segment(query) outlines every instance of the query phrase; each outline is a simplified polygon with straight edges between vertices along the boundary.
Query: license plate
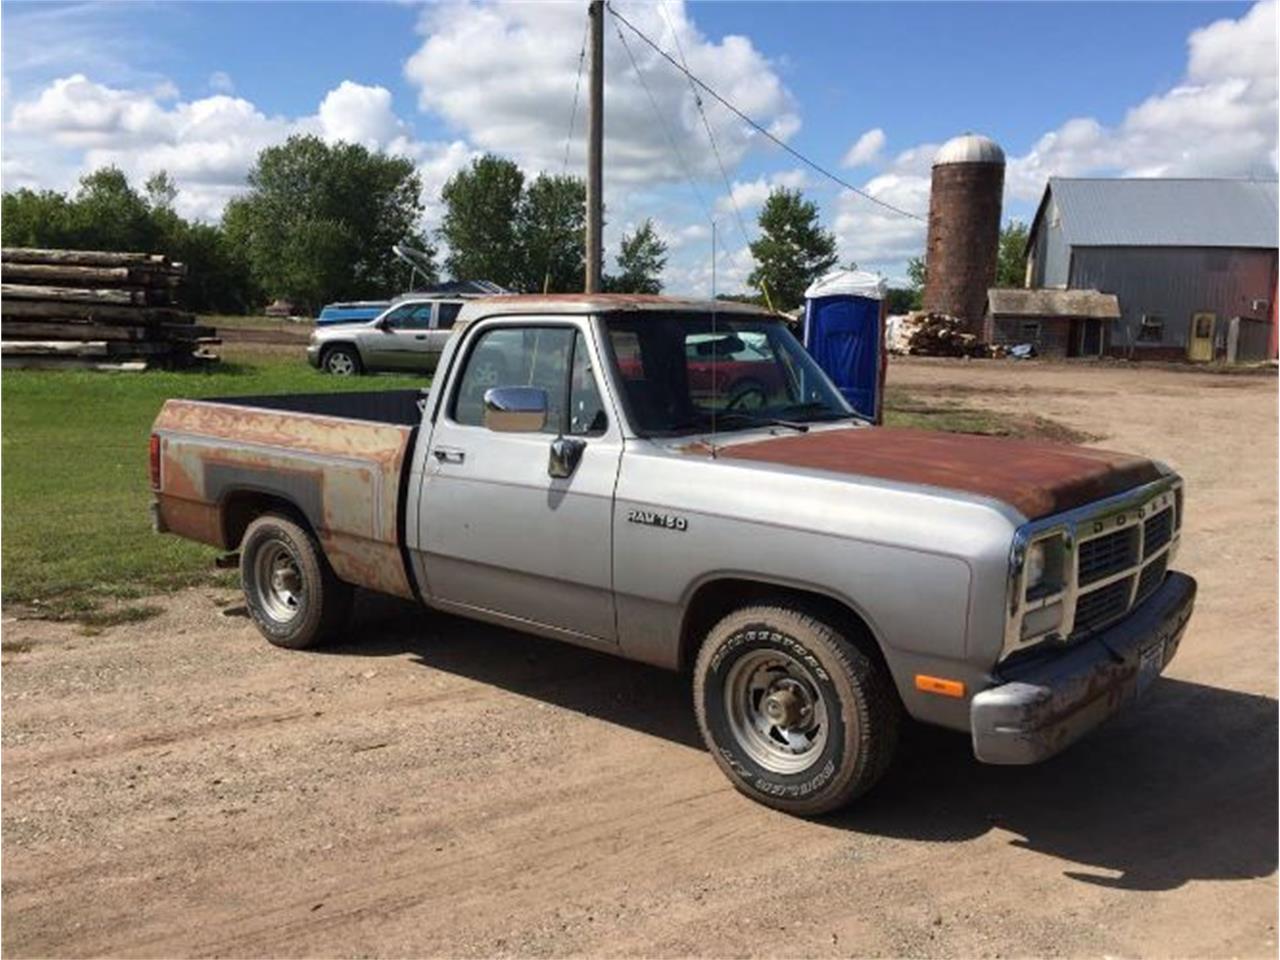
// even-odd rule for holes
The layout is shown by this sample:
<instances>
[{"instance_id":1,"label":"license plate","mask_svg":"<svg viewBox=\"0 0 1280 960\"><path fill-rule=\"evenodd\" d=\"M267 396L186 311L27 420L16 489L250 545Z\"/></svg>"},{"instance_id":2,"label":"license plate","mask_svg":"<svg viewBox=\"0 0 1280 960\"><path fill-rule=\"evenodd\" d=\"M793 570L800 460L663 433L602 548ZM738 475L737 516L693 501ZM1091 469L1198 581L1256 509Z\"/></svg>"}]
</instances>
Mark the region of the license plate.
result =
<instances>
[{"instance_id":1,"label":"license plate","mask_svg":"<svg viewBox=\"0 0 1280 960\"><path fill-rule=\"evenodd\" d=\"M1166 641L1161 641L1142 651L1141 655L1137 681L1137 693L1141 696L1159 674L1164 664L1164 656Z\"/></svg>"}]
</instances>

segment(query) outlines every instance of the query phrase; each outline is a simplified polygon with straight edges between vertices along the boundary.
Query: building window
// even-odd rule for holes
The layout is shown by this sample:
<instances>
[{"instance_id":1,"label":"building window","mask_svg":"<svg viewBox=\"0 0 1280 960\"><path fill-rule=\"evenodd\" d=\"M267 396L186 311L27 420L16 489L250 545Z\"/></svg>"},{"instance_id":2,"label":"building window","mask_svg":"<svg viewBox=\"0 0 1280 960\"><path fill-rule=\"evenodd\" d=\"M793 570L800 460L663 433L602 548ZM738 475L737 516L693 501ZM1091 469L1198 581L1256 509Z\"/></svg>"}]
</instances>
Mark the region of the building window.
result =
<instances>
[{"instance_id":1,"label":"building window","mask_svg":"<svg viewBox=\"0 0 1280 960\"><path fill-rule=\"evenodd\" d=\"M1162 342L1164 322L1162 317L1155 315L1143 315L1138 332L1137 338L1138 342L1155 343Z\"/></svg>"},{"instance_id":2,"label":"building window","mask_svg":"<svg viewBox=\"0 0 1280 960\"><path fill-rule=\"evenodd\" d=\"M1025 341L1039 341L1041 336L1042 327L1040 321L1023 321L1020 323L1019 334L1020 338Z\"/></svg>"}]
</instances>

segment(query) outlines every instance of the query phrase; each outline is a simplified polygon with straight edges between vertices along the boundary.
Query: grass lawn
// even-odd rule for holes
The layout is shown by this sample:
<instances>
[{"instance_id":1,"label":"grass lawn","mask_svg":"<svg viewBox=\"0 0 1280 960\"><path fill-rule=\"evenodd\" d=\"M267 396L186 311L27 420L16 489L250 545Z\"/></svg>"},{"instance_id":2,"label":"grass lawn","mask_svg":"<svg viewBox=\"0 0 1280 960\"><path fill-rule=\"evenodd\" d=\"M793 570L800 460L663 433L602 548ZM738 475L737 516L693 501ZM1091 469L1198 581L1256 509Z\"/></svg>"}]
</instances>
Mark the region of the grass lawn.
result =
<instances>
[{"instance_id":1,"label":"grass lawn","mask_svg":"<svg viewBox=\"0 0 1280 960\"><path fill-rule=\"evenodd\" d=\"M119 374L84 372L8 371L0 379L3 410L0 511L3 519L3 601L41 605L54 615L88 614L101 599L136 597L212 579L213 549L151 531L149 514L148 441L150 425L167 398L420 387L428 381L421 377L384 376L346 379L322 375L297 357L241 355L210 372Z\"/></svg>"},{"instance_id":2,"label":"grass lawn","mask_svg":"<svg viewBox=\"0 0 1280 960\"><path fill-rule=\"evenodd\" d=\"M2 444L3 600L38 607L52 616L73 616L90 626L104 617L129 614L96 610L101 600L138 598L186 585L215 581L214 549L152 532L149 519L148 442L150 424L166 398L421 387L426 378L401 376L345 379L318 374L301 360L296 347L228 346L222 366L210 372L119 374L80 372L10 371L0 378L3 412ZM958 401L907 393L891 387L887 395L889 425L1077 440L1051 422L1032 417L1011 417L963 406ZM230 583L235 574L221 574Z\"/></svg>"}]
</instances>

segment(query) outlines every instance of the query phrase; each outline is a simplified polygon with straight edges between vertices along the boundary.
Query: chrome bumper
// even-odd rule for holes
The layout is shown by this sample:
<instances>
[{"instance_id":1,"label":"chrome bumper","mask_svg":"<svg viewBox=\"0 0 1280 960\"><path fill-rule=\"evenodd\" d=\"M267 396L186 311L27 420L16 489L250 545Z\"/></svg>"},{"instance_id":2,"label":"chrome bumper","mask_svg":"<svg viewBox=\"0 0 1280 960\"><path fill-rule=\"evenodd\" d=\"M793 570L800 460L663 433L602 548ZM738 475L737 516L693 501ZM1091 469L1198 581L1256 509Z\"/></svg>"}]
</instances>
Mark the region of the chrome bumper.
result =
<instances>
[{"instance_id":1,"label":"chrome bumper","mask_svg":"<svg viewBox=\"0 0 1280 960\"><path fill-rule=\"evenodd\" d=\"M1054 656L1013 665L1001 672L1004 683L975 695L969 708L974 752L979 761L996 764L1028 764L1047 759L1071 744L1142 694L1175 654L1195 602L1196 583L1190 576L1172 571L1161 586L1117 625Z\"/></svg>"}]
</instances>

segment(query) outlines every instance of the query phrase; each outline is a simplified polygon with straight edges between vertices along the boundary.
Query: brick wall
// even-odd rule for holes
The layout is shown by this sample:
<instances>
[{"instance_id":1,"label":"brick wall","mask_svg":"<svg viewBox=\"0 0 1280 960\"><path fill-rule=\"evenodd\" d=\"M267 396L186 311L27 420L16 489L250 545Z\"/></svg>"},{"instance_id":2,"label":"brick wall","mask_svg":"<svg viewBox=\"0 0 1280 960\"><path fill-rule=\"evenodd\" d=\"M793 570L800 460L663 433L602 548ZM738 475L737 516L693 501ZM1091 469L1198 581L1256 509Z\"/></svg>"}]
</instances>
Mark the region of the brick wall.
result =
<instances>
[{"instance_id":1,"label":"brick wall","mask_svg":"<svg viewBox=\"0 0 1280 960\"><path fill-rule=\"evenodd\" d=\"M972 333L981 336L988 289L995 283L1004 174L1004 166L996 164L958 163L937 165L933 168L926 254L927 273L923 304L924 310L947 314L964 320Z\"/></svg>"}]
</instances>

